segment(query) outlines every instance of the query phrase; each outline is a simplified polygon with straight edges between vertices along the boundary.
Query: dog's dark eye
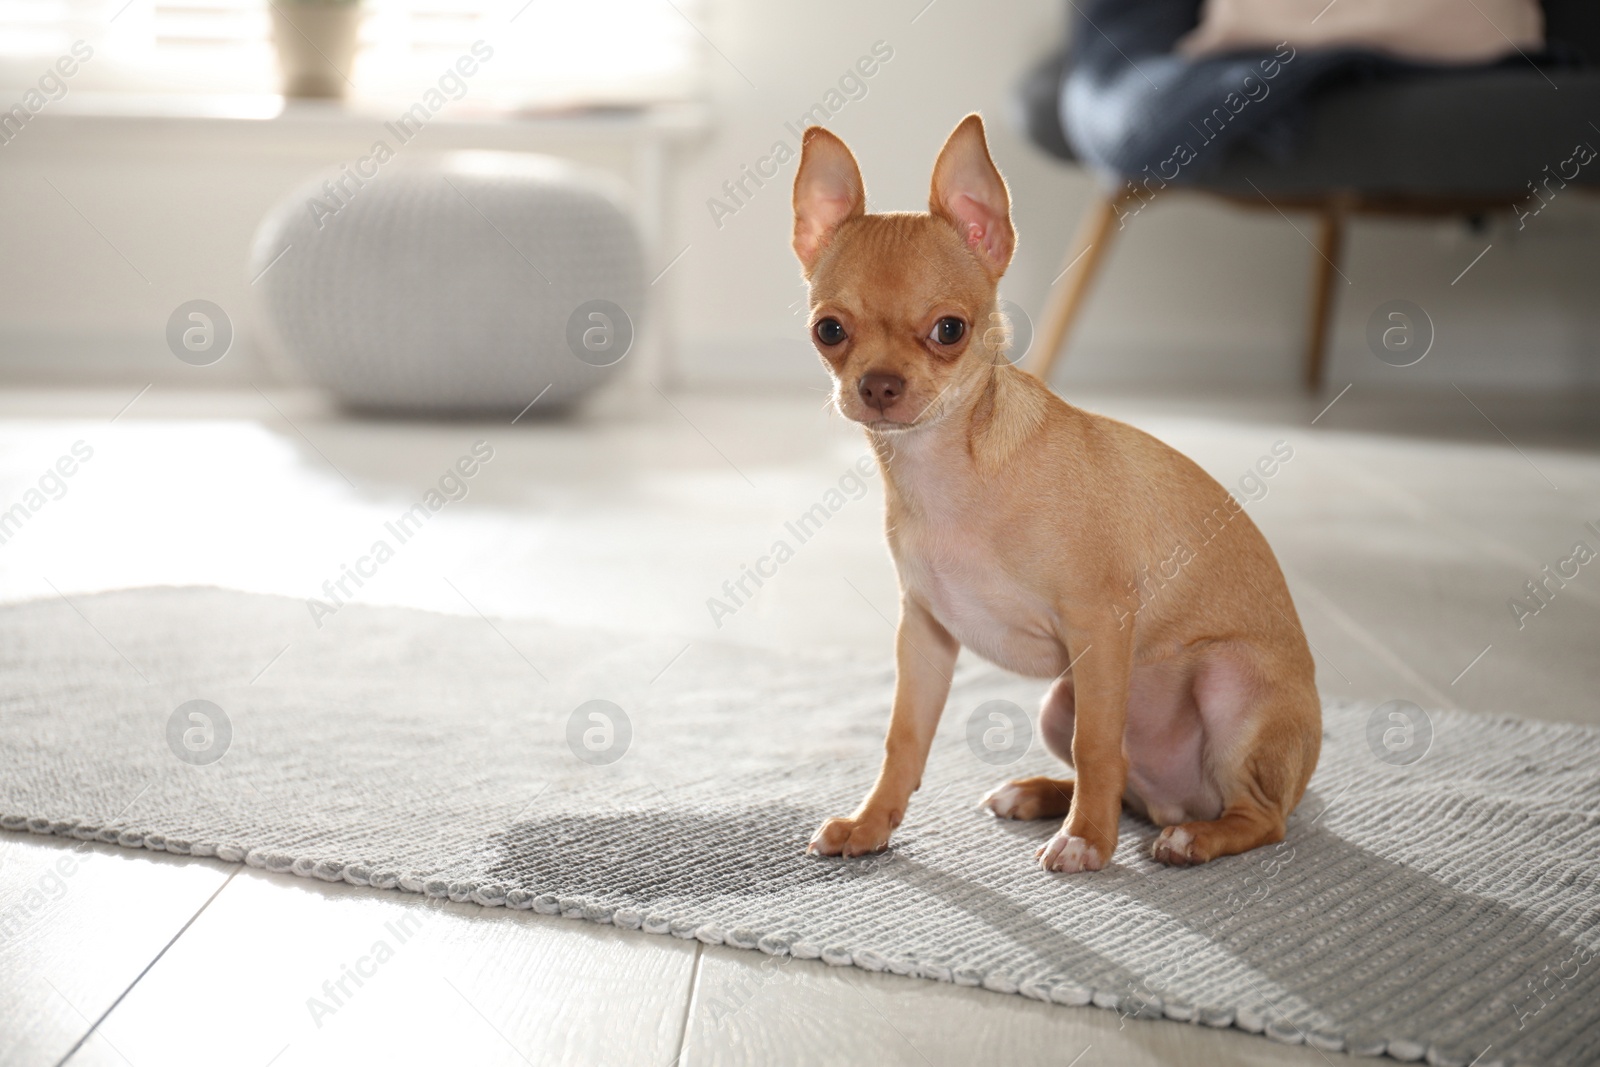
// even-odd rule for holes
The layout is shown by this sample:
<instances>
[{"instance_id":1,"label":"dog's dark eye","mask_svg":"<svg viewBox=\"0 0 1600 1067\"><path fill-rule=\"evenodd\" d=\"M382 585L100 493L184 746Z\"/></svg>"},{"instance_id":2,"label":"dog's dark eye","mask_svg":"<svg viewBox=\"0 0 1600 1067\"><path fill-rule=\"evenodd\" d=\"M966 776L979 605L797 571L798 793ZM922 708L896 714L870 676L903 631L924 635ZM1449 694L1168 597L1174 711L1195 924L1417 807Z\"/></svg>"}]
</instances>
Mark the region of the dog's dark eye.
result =
<instances>
[{"instance_id":1,"label":"dog's dark eye","mask_svg":"<svg viewBox=\"0 0 1600 1067\"><path fill-rule=\"evenodd\" d=\"M842 342L847 336L841 323L835 318L824 318L816 323L814 327L814 334L819 343L825 346L832 347Z\"/></svg>"},{"instance_id":2,"label":"dog's dark eye","mask_svg":"<svg viewBox=\"0 0 1600 1067\"><path fill-rule=\"evenodd\" d=\"M965 334L965 324L962 320L952 317L945 317L938 320L930 337L938 344L946 346L957 344Z\"/></svg>"}]
</instances>

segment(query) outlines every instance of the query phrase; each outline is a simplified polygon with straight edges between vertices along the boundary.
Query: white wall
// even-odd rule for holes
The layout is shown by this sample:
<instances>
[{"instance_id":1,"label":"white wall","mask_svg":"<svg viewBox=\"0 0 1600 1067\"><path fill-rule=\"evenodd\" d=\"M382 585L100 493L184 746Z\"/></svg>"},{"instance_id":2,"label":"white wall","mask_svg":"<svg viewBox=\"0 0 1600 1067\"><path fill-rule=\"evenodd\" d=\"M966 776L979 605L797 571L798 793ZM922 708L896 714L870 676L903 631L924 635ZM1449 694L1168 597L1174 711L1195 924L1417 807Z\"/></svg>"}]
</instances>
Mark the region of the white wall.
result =
<instances>
[{"instance_id":1,"label":"white wall","mask_svg":"<svg viewBox=\"0 0 1600 1067\"><path fill-rule=\"evenodd\" d=\"M929 167L945 134L967 110L987 115L993 152L1011 184L1021 247L1003 293L1036 314L1094 182L1088 175L1051 162L1021 139L1007 115L1018 72L1058 38L1058 5L1016 0L776 5L714 0L700 26L727 60L710 55L714 130L676 160L664 257L691 246L663 282L683 380L702 385L823 382L804 335L801 282L788 246L790 162L735 213L715 223L706 202L781 141L795 148L794 123L881 40L894 50L859 98L844 105L828 124L857 151L875 208L918 209L925 205ZM284 190L316 167L353 159L371 140L371 130L334 124L312 138L259 122L219 135L211 125L87 120L50 124L41 119L0 152L0 335L0 376L234 382L272 379L276 373L244 336L237 352L200 379L166 353L161 330L173 306L200 295L237 308L248 334L250 296L243 263L256 220ZM1342 285L1329 380L1550 389L1600 381L1600 310L1593 299L1600 240L1600 205L1571 191L1516 235L1513 224L1479 237L1451 224L1373 221L1354 227ZM1170 193L1130 222L1110 259L1063 372L1062 383L1283 385L1297 377L1312 248L1272 211L1242 211L1196 197ZM1396 296L1412 299L1432 314L1439 340L1424 363L1403 371L1382 365L1365 349L1364 326L1373 307ZM569 151L627 170L618 153L531 144L513 130L488 134L493 146ZM443 149L481 139L441 130L429 147ZM1459 283L1450 282L1491 241L1494 247Z\"/></svg>"}]
</instances>

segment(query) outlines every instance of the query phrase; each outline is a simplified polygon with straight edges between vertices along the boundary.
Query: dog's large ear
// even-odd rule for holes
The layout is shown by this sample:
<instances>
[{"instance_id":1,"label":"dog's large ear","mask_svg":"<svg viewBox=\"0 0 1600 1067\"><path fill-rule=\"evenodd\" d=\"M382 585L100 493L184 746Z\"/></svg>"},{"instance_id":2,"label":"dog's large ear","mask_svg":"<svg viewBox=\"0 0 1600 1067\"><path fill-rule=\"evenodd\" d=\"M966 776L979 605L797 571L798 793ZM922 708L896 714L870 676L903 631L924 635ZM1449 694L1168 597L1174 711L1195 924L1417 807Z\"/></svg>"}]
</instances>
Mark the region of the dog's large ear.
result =
<instances>
[{"instance_id":1,"label":"dog's large ear","mask_svg":"<svg viewBox=\"0 0 1600 1067\"><path fill-rule=\"evenodd\" d=\"M934 166L930 196L930 211L953 224L993 278L998 279L1008 267L1015 248L1015 233L1011 223L1009 197L1006 185L988 153L982 120L977 114L969 114L958 125L945 143Z\"/></svg>"},{"instance_id":2,"label":"dog's large ear","mask_svg":"<svg viewBox=\"0 0 1600 1067\"><path fill-rule=\"evenodd\" d=\"M864 213L864 189L858 166L848 147L836 136L822 127L812 126L805 131L802 141L802 153L793 191L794 224L793 247L801 263L804 275L809 278L823 249L841 224Z\"/></svg>"}]
</instances>

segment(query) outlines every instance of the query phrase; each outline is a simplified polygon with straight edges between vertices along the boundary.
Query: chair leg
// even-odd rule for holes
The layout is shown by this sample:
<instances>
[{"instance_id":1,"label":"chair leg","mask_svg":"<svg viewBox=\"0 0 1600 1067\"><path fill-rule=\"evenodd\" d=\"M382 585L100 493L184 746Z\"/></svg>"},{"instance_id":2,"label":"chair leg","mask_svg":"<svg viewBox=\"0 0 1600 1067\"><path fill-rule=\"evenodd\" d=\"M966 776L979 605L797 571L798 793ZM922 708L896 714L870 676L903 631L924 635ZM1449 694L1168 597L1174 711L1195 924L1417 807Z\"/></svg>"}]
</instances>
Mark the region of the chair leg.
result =
<instances>
[{"instance_id":1,"label":"chair leg","mask_svg":"<svg viewBox=\"0 0 1600 1067\"><path fill-rule=\"evenodd\" d=\"M1330 207L1321 214L1315 257L1312 264L1310 315L1306 345L1304 373L1306 387L1313 394L1322 388L1334 301L1334 284L1343 244L1344 215L1338 208Z\"/></svg>"},{"instance_id":2,"label":"chair leg","mask_svg":"<svg viewBox=\"0 0 1600 1067\"><path fill-rule=\"evenodd\" d=\"M1130 194L1120 191L1098 197L1090 206L1081 219L1078 233L1068 252L1058 286L1047 304L1043 326L1023 368L1048 384L1052 372L1062 353L1063 345L1081 309L1091 285L1120 226L1118 209Z\"/></svg>"}]
</instances>

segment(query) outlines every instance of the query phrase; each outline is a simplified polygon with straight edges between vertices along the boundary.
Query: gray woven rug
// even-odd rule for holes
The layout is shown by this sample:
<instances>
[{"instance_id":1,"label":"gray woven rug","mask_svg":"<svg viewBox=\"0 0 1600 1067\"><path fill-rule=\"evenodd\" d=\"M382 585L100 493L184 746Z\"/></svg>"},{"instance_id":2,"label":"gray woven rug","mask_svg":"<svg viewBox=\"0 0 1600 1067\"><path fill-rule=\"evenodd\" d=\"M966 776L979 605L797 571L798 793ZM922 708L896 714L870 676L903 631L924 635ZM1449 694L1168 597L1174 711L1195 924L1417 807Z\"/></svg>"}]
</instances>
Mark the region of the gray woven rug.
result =
<instances>
[{"instance_id":1,"label":"gray woven rug","mask_svg":"<svg viewBox=\"0 0 1600 1067\"><path fill-rule=\"evenodd\" d=\"M1198 1025L1236 1027L1286 1042L1442 1064L1596 1063L1600 1047L1600 731L1434 711L1428 754L1408 767L1378 759L1367 737L1371 706L1329 706L1323 762L1282 846L1181 871L1148 859L1153 828L1127 817L1113 865L1096 875L1043 875L1032 858L1051 825L998 822L973 807L996 780L1052 768L1039 746L1008 767L985 763L966 740L970 712L996 698L1032 707L1043 687L976 664L962 666L921 792L890 854L857 862L806 858L801 851L821 817L851 811L874 774L893 676L886 659L751 650L348 605L317 629L302 602L209 589L157 589L33 603L0 610L0 826L245 862L269 870L563 915L660 933Z\"/></svg>"}]
</instances>

